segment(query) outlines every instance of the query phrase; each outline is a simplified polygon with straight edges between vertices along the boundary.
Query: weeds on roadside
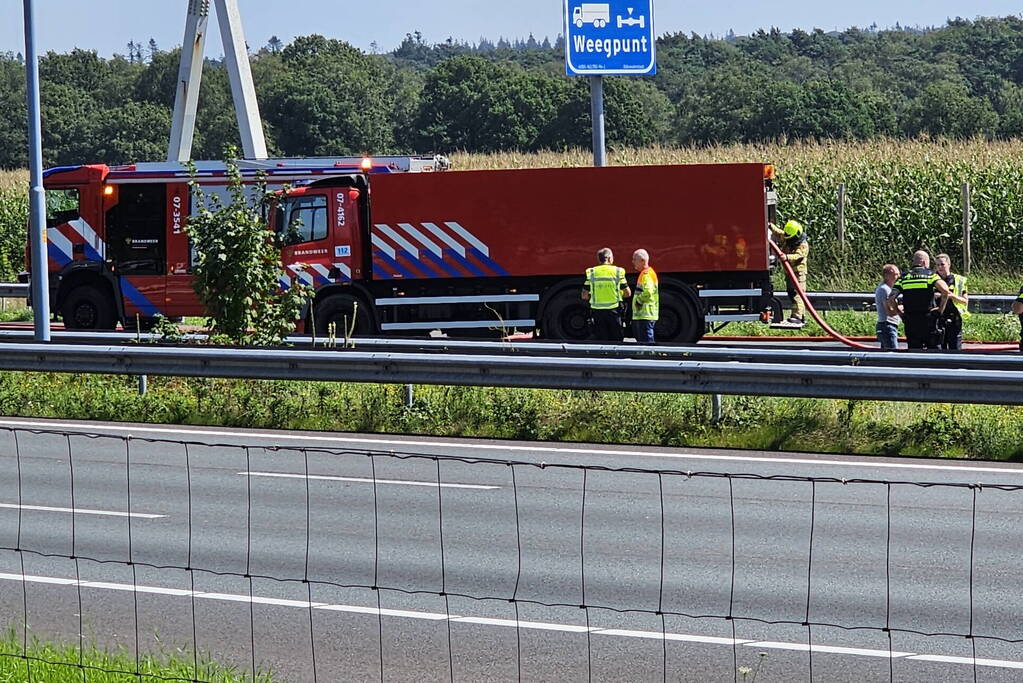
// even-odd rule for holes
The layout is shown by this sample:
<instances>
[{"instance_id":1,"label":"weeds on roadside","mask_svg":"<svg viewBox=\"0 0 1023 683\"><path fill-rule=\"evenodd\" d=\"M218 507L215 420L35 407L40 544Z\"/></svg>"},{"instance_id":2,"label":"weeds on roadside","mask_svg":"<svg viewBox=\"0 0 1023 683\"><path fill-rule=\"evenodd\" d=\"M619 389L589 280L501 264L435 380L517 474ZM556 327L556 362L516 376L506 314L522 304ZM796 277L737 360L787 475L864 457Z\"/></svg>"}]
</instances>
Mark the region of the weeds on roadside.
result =
<instances>
[{"instance_id":1,"label":"weeds on roadside","mask_svg":"<svg viewBox=\"0 0 1023 683\"><path fill-rule=\"evenodd\" d=\"M204 656L194 658L179 652L141 655L137 661L134 654L125 649L109 652L90 647L80 651L78 647L32 639L26 644L13 630L0 640L0 683L78 683L87 679L91 683L155 683L167 680L199 680L211 683L272 683L275 679L271 673L261 672L254 676L217 663ZM32 658L30 664L24 657Z\"/></svg>"},{"instance_id":2,"label":"weeds on roadside","mask_svg":"<svg viewBox=\"0 0 1023 683\"><path fill-rule=\"evenodd\" d=\"M1011 407L725 396L723 421L712 425L709 396L615 392L562 391L417 385L414 407L405 408L400 385L385 385L158 377L151 377L147 395L139 396L134 378L121 376L0 373L0 414L13 416L211 425L233 427L330 430L515 439L684 446L995 459L1023 459L1023 408Z\"/></svg>"}]
</instances>

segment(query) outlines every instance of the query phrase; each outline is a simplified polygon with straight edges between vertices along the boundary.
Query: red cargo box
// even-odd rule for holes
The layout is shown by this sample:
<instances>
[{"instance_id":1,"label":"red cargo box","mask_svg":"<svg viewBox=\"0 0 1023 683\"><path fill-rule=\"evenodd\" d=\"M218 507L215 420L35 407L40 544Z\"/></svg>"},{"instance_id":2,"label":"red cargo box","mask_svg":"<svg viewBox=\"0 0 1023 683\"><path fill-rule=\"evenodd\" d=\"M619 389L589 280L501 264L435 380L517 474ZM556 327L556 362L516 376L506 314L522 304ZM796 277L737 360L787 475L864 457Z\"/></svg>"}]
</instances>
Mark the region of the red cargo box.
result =
<instances>
[{"instance_id":1,"label":"red cargo box","mask_svg":"<svg viewBox=\"0 0 1023 683\"><path fill-rule=\"evenodd\" d=\"M661 273L768 271L767 214L763 164L716 164L706 165L463 171L438 174L375 176L371 181L372 231L376 247L387 243L399 225L411 226L449 253L442 241L479 254L474 264L487 275L538 276L579 274L596 262L595 252L604 246L614 249L618 264L628 267L633 249L644 248L650 252L652 265ZM427 258L420 246L418 258ZM375 269L385 267L375 259Z\"/></svg>"}]
</instances>

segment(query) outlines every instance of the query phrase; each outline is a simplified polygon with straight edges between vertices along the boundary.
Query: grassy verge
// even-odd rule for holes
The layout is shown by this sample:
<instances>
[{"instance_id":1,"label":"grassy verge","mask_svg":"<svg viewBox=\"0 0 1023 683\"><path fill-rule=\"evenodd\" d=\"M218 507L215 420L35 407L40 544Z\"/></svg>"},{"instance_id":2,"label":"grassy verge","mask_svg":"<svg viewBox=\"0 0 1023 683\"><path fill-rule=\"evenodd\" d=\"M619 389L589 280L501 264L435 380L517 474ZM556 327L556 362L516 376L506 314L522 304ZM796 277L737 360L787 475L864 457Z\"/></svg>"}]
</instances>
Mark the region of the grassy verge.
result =
<instances>
[{"instance_id":1,"label":"grassy verge","mask_svg":"<svg viewBox=\"0 0 1023 683\"><path fill-rule=\"evenodd\" d=\"M0 322L27 322L33 320L32 309L22 306L12 306L12 307L0 309Z\"/></svg>"},{"instance_id":2,"label":"grassy verge","mask_svg":"<svg viewBox=\"0 0 1023 683\"><path fill-rule=\"evenodd\" d=\"M192 659L174 655L156 657L143 655L136 664L135 656L125 653L110 653L92 648L81 651L75 646L33 642L24 651L18 637L10 635L0 641L0 683L80 683L86 680L90 683L155 683L168 680L200 680L212 683L272 683L273 679L269 674L248 675L200 658L197 669Z\"/></svg>"},{"instance_id":3,"label":"grassy verge","mask_svg":"<svg viewBox=\"0 0 1023 683\"><path fill-rule=\"evenodd\" d=\"M0 415L269 428L327 430L673 446L703 446L780 450L1023 460L1023 408L746 397L724 397L724 422L711 425L709 396L416 386L414 407L404 408L399 386L291 382L150 378L148 395L139 397L135 378L121 377L10 373L0 376Z\"/></svg>"},{"instance_id":4,"label":"grassy verge","mask_svg":"<svg viewBox=\"0 0 1023 683\"><path fill-rule=\"evenodd\" d=\"M994 342L1016 342L1020 336L1020 324L1017 316L1006 314L973 314L964 324L964 339ZM871 311L825 311L820 313L827 323L837 331L848 336L875 336L876 313ZM730 323L718 333L725 336L775 336L779 337L794 336L824 337L828 335L818 324L808 317L805 328L795 330L785 329L773 329L766 325L756 322L744 322ZM900 333L904 333L904 329L900 327Z\"/></svg>"},{"instance_id":5,"label":"grassy verge","mask_svg":"<svg viewBox=\"0 0 1023 683\"><path fill-rule=\"evenodd\" d=\"M837 292L856 292L869 293L873 292L881 280L880 265L875 264L863 265L851 264L844 261L831 263L826 265L819 263L820 255L812 252L810 271L808 275L808 291ZM1015 295L1023 284L1023 272L1017 270L995 269L977 269L968 276L969 291L974 294ZM772 279L775 292L785 293L787 285L783 272L776 269L772 275ZM905 254L902 258L894 257L889 260L904 269L909 267L910 254Z\"/></svg>"},{"instance_id":6,"label":"grassy verge","mask_svg":"<svg viewBox=\"0 0 1023 683\"><path fill-rule=\"evenodd\" d=\"M873 292L881 280L880 268L854 268L847 265L820 272L808 274L810 291L845 292ZM968 277L969 291L973 294L1015 295L1023 283L1023 272L993 269L973 271ZM891 260L902 268L908 268L909 254L899 258ZM781 276L777 276L774 283L776 292L784 292L786 288ZM817 265L812 263L811 269Z\"/></svg>"}]
</instances>

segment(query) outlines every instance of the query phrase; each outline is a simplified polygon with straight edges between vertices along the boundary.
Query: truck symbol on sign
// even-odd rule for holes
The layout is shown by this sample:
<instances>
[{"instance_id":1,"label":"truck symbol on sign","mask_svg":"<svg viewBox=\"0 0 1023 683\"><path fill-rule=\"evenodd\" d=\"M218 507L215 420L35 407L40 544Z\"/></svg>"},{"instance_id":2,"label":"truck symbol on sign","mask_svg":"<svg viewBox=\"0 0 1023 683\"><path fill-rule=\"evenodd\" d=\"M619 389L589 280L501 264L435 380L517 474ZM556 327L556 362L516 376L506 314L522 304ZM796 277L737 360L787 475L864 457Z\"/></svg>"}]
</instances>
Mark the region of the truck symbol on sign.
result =
<instances>
[{"instance_id":1,"label":"truck symbol on sign","mask_svg":"<svg viewBox=\"0 0 1023 683\"><path fill-rule=\"evenodd\" d=\"M610 4L604 3L584 3L574 9L573 14L573 22L577 28L581 28L583 25L588 23L597 28L602 28L610 22Z\"/></svg>"}]
</instances>

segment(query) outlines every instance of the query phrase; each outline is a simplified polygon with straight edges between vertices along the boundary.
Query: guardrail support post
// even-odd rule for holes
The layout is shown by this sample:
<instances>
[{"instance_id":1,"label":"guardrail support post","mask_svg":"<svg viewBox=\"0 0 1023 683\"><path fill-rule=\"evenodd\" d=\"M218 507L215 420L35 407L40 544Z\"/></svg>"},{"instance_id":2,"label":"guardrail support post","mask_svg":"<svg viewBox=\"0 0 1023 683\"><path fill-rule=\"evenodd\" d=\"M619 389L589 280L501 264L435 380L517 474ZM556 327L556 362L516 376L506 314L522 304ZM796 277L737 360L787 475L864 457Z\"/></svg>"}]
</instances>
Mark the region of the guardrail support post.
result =
<instances>
[{"instance_id":1,"label":"guardrail support post","mask_svg":"<svg viewBox=\"0 0 1023 683\"><path fill-rule=\"evenodd\" d=\"M966 274L970 272L972 258L971 237L971 188L969 183L962 183L963 236L963 270Z\"/></svg>"},{"instance_id":2,"label":"guardrail support post","mask_svg":"<svg viewBox=\"0 0 1023 683\"><path fill-rule=\"evenodd\" d=\"M412 408L414 404L414 385L410 384L403 385L402 395L405 408Z\"/></svg>"},{"instance_id":3,"label":"guardrail support post","mask_svg":"<svg viewBox=\"0 0 1023 683\"><path fill-rule=\"evenodd\" d=\"M147 375L139 375L138 380L138 391L140 396L146 396L148 389L148 380Z\"/></svg>"},{"instance_id":4,"label":"guardrail support post","mask_svg":"<svg viewBox=\"0 0 1023 683\"><path fill-rule=\"evenodd\" d=\"M723 419L722 394L713 394L711 398L712 400L712 423L716 425L720 423Z\"/></svg>"},{"instance_id":5,"label":"guardrail support post","mask_svg":"<svg viewBox=\"0 0 1023 683\"><path fill-rule=\"evenodd\" d=\"M844 213L845 203L846 187L844 183L838 184L836 206L836 220L837 242L840 248L844 247L845 237L845 217Z\"/></svg>"}]
</instances>

